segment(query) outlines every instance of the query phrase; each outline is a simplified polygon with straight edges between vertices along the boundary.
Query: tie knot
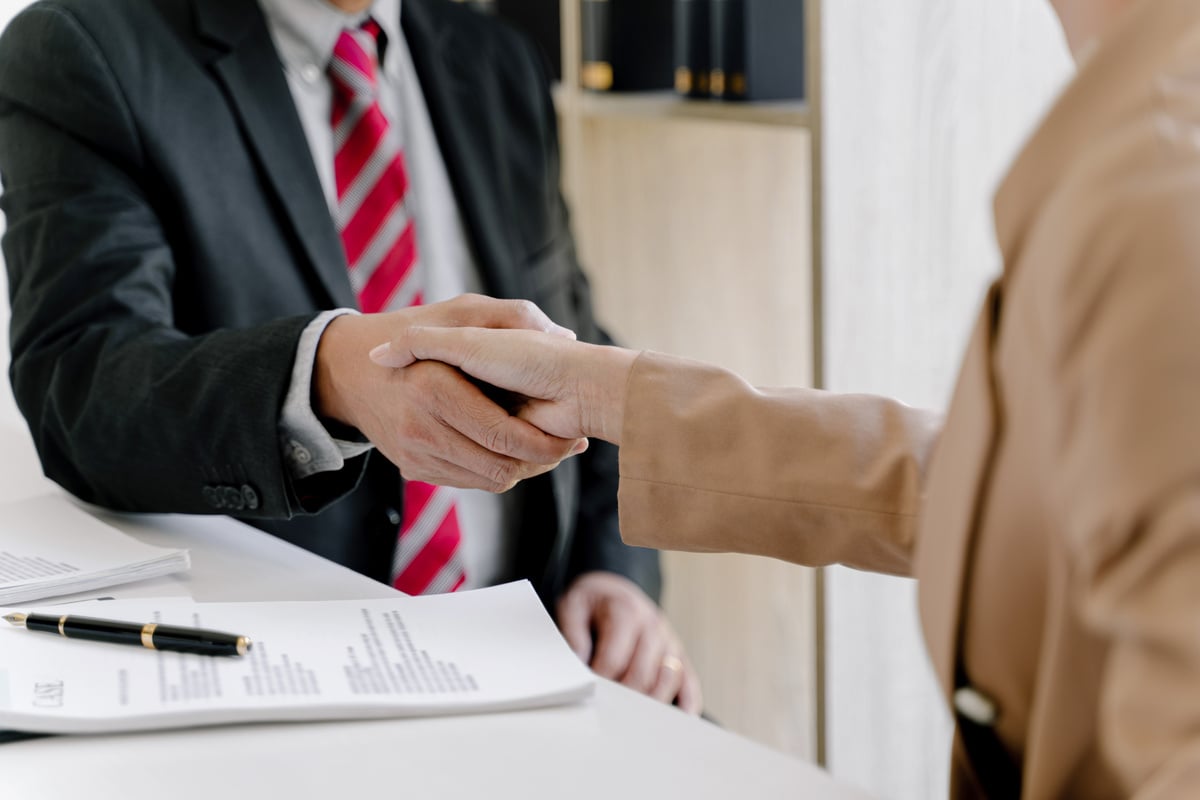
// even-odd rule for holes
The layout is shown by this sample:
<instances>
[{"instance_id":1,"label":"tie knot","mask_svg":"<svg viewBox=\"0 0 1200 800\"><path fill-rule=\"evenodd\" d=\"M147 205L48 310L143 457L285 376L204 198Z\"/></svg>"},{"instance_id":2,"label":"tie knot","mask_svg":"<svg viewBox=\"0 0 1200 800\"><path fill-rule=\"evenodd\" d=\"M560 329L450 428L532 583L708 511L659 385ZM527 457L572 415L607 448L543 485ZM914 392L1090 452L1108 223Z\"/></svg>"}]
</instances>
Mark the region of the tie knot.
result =
<instances>
[{"instance_id":1,"label":"tie knot","mask_svg":"<svg viewBox=\"0 0 1200 800\"><path fill-rule=\"evenodd\" d=\"M374 20L368 18L359 28L343 29L335 46L329 69L335 88L352 96L374 96L376 88L376 72L384 37L382 30Z\"/></svg>"}]
</instances>

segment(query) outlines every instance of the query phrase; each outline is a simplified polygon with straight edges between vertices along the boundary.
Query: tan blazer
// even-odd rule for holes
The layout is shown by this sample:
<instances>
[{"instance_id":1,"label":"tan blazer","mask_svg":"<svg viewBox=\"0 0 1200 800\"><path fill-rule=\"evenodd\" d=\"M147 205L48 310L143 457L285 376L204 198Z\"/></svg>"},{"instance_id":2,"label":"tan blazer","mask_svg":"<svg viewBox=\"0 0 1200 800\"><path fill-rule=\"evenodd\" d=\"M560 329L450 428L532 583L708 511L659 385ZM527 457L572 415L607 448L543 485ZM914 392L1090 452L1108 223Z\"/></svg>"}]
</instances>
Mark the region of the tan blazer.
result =
<instances>
[{"instance_id":1,"label":"tan blazer","mask_svg":"<svg viewBox=\"0 0 1200 800\"><path fill-rule=\"evenodd\" d=\"M1145 0L1087 62L1015 165L996 197L996 225L1006 267L981 311L946 420L881 398L753 388L725 371L655 354L643 354L634 367L622 436L621 522L628 543L665 548L756 553L812 565L834 564L916 576L927 645L948 700L960 712L953 781L955 797L981 797L976 776L1000 796L977 748L963 747L963 713L995 731L993 738L1020 768L1023 798L1200 798L1200 1Z\"/></svg>"}]
</instances>

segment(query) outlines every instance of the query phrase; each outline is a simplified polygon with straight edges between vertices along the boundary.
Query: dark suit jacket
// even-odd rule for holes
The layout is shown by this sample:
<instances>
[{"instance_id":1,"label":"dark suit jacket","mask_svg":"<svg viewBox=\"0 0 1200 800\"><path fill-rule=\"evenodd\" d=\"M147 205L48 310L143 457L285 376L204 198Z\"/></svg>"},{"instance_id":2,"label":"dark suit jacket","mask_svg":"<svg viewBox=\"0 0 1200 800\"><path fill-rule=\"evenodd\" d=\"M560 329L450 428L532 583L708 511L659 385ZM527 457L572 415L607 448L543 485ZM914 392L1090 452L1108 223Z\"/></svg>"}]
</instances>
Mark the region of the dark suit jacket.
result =
<instances>
[{"instance_id":1,"label":"dark suit jacket","mask_svg":"<svg viewBox=\"0 0 1200 800\"><path fill-rule=\"evenodd\" d=\"M365 573L385 580L395 541L394 515L401 501L396 470L377 454L356 459L342 471L296 482L282 460L277 426L300 333L319 309L355 305L343 254L282 69L260 9L250 0L50 0L21 13L0 41L0 172L8 229L4 242L12 305L12 383L48 475L82 499L117 509L229 514ZM403 25L475 255L493 296L530 299L585 340L608 341L592 316L588 283L579 267L560 190L556 121L543 64L527 42L501 24L444 0L404 0ZM658 554L621 544L616 515L617 463L615 449L595 443L588 453L525 485L518 566L548 602L580 571L599 569L625 574L658 596Z\"/></svg>"}]
</instances>

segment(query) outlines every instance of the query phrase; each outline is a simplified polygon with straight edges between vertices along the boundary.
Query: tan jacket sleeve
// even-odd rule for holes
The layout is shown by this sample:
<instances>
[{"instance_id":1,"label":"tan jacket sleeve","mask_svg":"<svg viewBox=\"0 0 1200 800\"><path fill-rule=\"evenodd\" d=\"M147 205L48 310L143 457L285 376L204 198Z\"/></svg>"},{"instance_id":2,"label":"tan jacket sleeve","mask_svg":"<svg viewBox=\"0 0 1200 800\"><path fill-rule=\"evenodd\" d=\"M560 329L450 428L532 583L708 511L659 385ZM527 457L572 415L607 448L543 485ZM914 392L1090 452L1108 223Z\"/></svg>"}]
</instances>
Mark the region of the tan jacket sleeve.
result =
<instances>
[{"instance_id":1,"label":"tan jacket sleeve","mask_svg":"<svg viewBox=\"0 0 1200 800\"><path fill-rule=\"evenodd\" d=\"M1077 256L1055 292L1046 294L1038 321L1050 333L1047 374L1052 382L1047 404L1058 462L1050 466L1079 593L1073 599L1087 625L1110 643L1109 659L1104 668L1099 718L1101 746L1122 780L1122 794L1140 799L1200 797L1200 173L1194 153L1173 161L1168 147L1158 153L1158 176L1105 187L1106 208L1078 228ZM1079 197L1071 217L1083 217L1090 201ZM1059 238L1069 238L1070 225L1064 224Z\"/></svg>"},{"instance_id":2,"label":"tan jacket sleeve","mask_svg":"<svg viewBox=\"0 0 1200 800\"><path fill-rule=\"evenodd\" d=\"M877 397L832 394L813 390L758 390L729 372L695 362L645 352L636 361L630 378L621 444L620 512L622 535L632 545L705 552L728 551L765 555L808 565L840 564L881 572L909 574L922 476L940 424L940 416Z\"/></svg>"}]
</instances>

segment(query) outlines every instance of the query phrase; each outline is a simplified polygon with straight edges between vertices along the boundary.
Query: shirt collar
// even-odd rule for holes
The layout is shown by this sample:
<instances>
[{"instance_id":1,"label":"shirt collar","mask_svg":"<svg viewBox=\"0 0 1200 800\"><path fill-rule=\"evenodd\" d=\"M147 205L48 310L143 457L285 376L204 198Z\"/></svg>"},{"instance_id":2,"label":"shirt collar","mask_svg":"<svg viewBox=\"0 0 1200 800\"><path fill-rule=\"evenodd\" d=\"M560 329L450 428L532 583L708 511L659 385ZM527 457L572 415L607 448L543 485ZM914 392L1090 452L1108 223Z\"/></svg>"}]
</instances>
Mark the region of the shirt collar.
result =
<instances>
[{"instance_id":1,"label":"shirt collar","mask_svg":"<svg viewBox=\"0 0 1200 800\"><path fill-rule=\"evenodd\" d=\"M337 41L343 29L357 27L369 16L375 20L386 35L389 46L383 55L385 60L384 67L395 58L395 45L401 41L400 18L402 0L375 0L369 9L355 14L346 13L325 0L260 0L261 5L274 31L279 54L286 67L292 70L301 70L313 64L323 71L327 68Z\"/></svg>"}]
</instances>

